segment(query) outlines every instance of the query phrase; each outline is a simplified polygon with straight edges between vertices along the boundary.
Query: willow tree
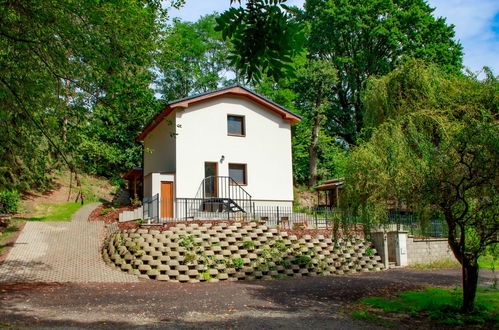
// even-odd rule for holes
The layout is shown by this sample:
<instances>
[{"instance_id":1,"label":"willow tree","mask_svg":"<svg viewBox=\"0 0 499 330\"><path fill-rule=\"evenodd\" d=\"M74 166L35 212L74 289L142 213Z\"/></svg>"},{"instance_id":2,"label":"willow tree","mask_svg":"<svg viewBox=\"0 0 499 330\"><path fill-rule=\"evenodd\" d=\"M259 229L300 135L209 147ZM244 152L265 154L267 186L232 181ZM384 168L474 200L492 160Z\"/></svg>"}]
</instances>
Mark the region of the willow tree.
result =
<instances>
[{"instance_id":1,"label":"willow tree","mask_svg":"<svg viewBox=\"0 0 499 330\"><path fill-rule=\"evenodd\" d=\"M477 261L487 246L498 242L499 228L498 212L499 208L499 174L496 167L499 162L499 137L497 123L498 108L497 79L489 72L487 79L480 81L473 77L447 74L437 68L410 61L386 76L369 80L365 94L367 135L368 140L355 149L349 160L346 191L350 201L372 210L379 221L384 222L388 202L395 200L411 207L422 214L432 212L439 212L448 224L448 243L456 258L462 266L463 294L463 312L473 311L479 269Z\"/></svg>"}]
</instances>

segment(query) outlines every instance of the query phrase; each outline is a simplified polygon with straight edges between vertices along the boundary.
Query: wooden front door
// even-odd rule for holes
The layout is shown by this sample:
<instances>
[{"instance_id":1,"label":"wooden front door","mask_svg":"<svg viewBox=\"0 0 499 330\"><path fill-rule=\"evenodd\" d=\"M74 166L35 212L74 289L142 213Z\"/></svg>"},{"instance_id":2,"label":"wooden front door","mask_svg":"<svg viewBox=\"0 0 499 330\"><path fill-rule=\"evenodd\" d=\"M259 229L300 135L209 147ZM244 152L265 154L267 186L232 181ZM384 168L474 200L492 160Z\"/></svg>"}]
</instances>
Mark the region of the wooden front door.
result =
<instances>
[{"instance_id":1,"label":"wooden front door","mask_svg":"<svg viewBox=\"0 0 499 330\"><path fill-rule=\"evenodd\" d=\"M161 184L161 218L173 218L173 201L174 197L173 188L173 182L162 181Z\"/></svg>"}]
</instances>

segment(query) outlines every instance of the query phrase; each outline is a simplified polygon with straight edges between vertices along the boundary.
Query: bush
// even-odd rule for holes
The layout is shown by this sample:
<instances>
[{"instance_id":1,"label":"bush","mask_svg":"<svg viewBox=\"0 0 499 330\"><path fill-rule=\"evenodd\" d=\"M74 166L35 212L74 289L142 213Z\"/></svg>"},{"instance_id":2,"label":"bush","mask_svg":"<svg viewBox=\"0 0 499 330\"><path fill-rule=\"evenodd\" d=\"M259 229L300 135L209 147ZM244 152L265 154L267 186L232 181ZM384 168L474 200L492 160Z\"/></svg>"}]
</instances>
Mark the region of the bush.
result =
<instances>
[{"instance_id":1,"label":"bush","mask_svg":"<svg viewBox=\"0 0 499 330\"><path fill-rule=\"evenodd\" d=\"M17 213L19 207L20 201L20 195L17 191L13 190L12 191L8 190L2 190L4 191L0 191L0 214L4 213L8 213L12 214Z\"/></svg>"}]
</instances>

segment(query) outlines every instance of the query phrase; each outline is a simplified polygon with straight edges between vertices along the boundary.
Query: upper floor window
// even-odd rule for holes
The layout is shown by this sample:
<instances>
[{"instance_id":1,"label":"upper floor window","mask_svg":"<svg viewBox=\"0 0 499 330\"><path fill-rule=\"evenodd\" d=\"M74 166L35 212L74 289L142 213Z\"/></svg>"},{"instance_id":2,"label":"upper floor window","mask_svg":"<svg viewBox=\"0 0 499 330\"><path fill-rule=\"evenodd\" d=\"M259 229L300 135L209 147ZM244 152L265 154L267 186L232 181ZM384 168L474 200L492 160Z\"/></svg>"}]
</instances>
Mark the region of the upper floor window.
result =
<instances>
[{"instance_id":1,"label":"upper floor window","mask_svg":"<svg viewBox=\"0 0 499 330\"><path fill-rule=\"evenodd\" d=\"M241 136L245 136L245 120L244 116L230 115L228 115L227 118L228 131L228 135Z\"/></svg>"}]
</instances>

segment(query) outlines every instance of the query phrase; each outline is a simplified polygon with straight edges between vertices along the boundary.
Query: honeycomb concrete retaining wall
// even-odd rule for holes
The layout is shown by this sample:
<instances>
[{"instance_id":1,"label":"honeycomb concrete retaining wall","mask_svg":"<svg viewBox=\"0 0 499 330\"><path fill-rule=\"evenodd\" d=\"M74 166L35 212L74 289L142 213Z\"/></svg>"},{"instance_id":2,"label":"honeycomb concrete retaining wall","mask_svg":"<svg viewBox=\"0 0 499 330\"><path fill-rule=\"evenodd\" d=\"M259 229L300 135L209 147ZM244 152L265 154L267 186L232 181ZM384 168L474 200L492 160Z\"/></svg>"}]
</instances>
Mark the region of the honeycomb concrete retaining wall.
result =
<instances>
[{"instance_id":1,"label":"honeycomb concrete retaining wall","mask_svg":"<svg viewBox=\"0 0 499 330\"><path fill-rule=\"evenodd\" d=\"M246 280L340 274L357 272L378 271L384 268L376 251L359 238L333 241L320 235L313 237L306 235L301 238L254 223L237 223L230 225L221 222L220 224L179 224L164 231L141 229L125 230L111 235L103 248L103 256L106 261L124 271L145 278L176 282L189 282L229 280Z\"/></svg>"}]
</instances>

